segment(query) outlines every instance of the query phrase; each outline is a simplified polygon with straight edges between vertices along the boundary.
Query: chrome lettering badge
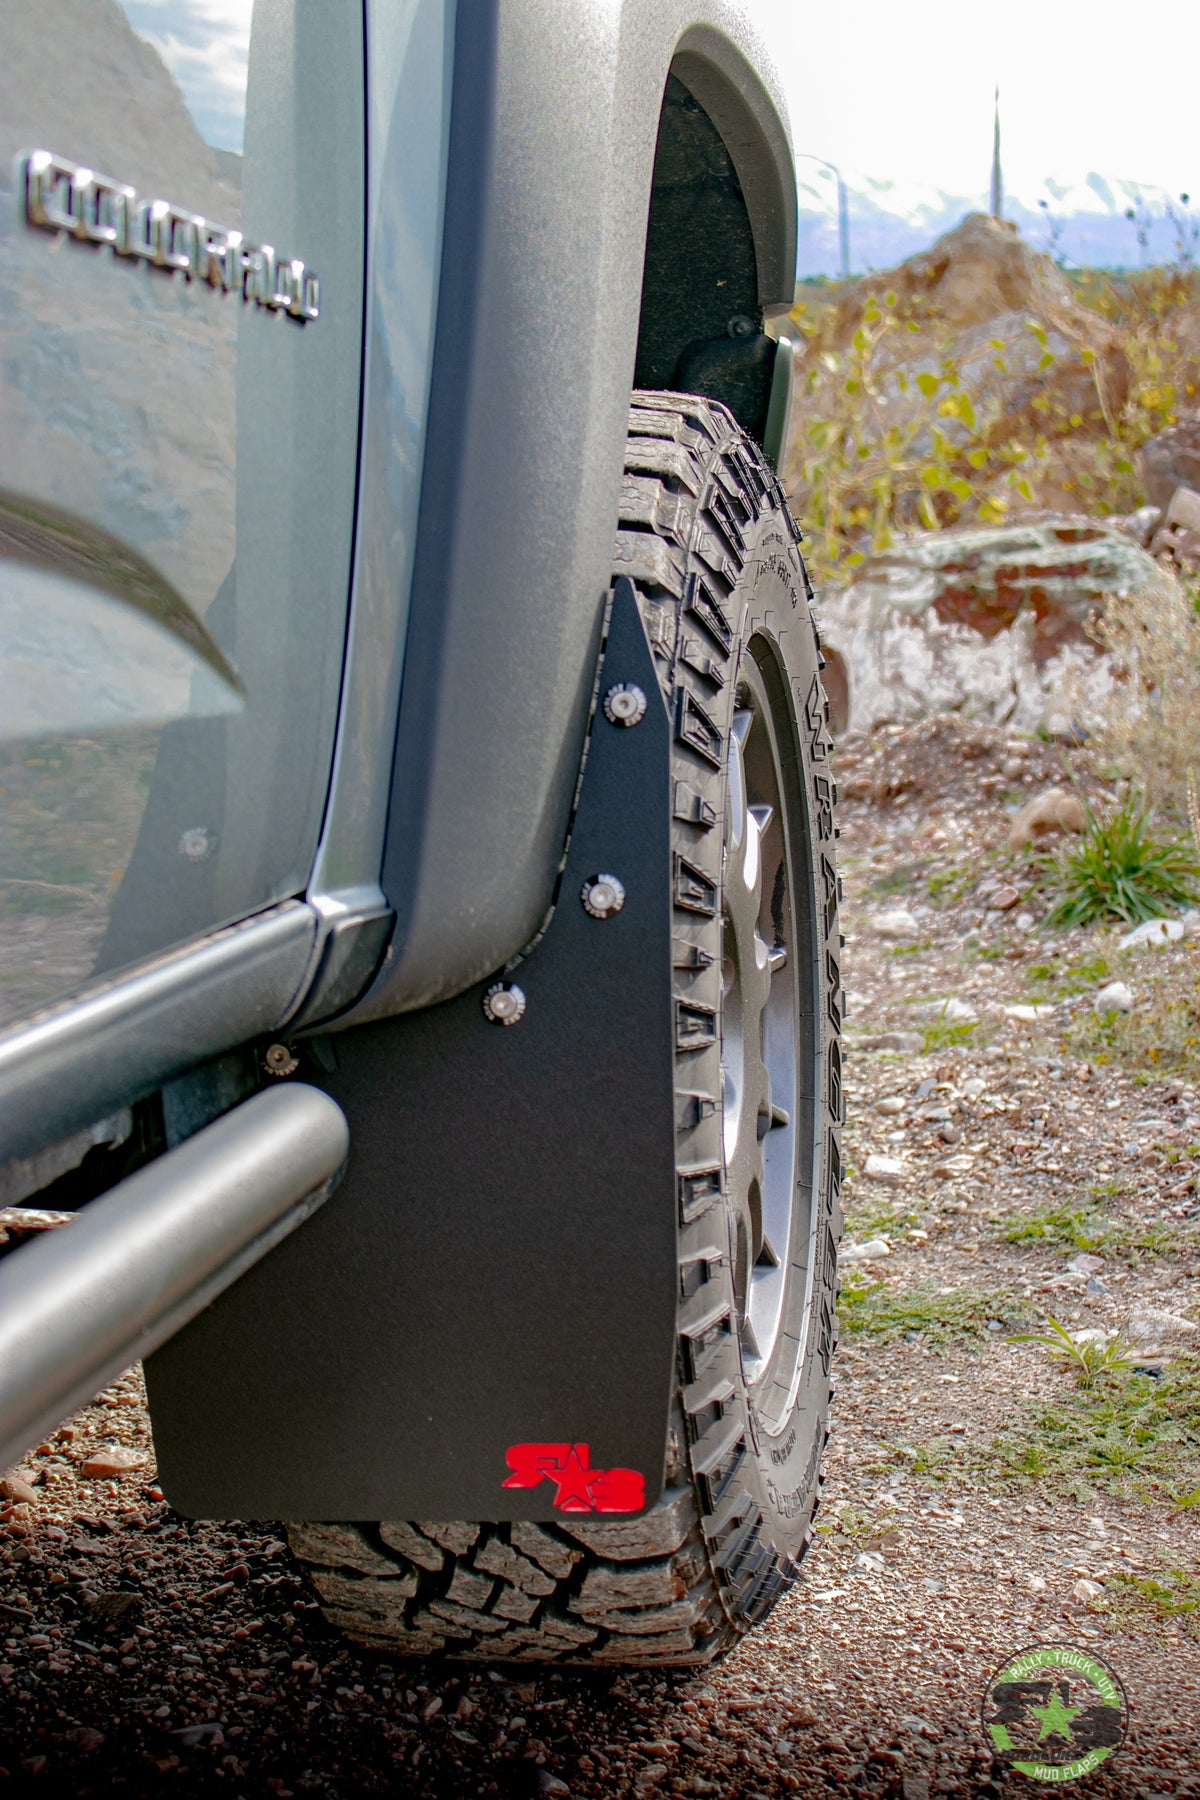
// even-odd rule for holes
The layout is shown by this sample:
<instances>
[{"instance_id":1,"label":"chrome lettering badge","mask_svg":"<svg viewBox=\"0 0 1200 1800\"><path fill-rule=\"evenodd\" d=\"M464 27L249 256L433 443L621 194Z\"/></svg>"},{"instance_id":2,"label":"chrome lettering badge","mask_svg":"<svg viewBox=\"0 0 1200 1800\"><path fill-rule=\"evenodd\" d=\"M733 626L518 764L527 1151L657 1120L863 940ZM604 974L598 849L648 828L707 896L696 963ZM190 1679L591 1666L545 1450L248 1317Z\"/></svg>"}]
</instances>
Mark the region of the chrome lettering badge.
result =
<instances>
[{"instance_id":1,"label":"chrome lettering badge","mask_svg":"<svg viewBox=\"0 0 1200 1800\"><path fill-rule=\"evenodd\" d=\"M273 246L247 243L240 232L223 227L160 199L141 200L133 188L41 149L23 155L20 160L25 217L30 224L95 244L110 246L115 255L143 260L157 268L208 282L213 287L305 322L319 317L320 280L301 260L283 257Z\"/></svg>"}]
</instances>

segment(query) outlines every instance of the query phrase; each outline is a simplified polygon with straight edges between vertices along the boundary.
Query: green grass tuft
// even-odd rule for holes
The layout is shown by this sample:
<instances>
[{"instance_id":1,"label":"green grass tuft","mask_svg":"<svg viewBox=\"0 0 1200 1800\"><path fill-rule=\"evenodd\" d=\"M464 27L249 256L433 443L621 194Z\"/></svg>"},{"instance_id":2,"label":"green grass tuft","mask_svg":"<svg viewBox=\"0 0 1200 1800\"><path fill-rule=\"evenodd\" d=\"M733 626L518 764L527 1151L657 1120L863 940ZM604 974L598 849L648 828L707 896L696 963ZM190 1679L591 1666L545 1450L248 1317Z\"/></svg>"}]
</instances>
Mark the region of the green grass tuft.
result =
<instances>
[{"instance_id":1,"label":"green grass tuft","mask_svg":"<svg viewBox=\"0 0 1200 1800\"><path fill-rule=\"evenodd\" d=\"M926 1284L904 1291L894 1289L885 1281L873 1281L852 1270L844 1280L839 1306L840 1323L846 1332L870 1335L886 1343L910 1335L940 1354L953 1339L985 1339L987 1321L998 1319L1006 1323L1018 1323L1016 1302L1010 1293L962 1288L941 1292Z\"/></svg>"},{"instance_id":2,"label":"green grass tuft","mask_svg":"<svg viewBox=\"0 0 1200 1800\"><path fill-rule=\"evenodd\" d=\"M1191 845L1159 839L1151 833L1149 812L1130 795L1103 817L1089 810L1087 828L1078 844L1047 863L1049 884L1060 895L1044 922L1051 927L1085 926L1107 918L1135 925L1196 901L1200 864Z\"/></svg>"},{"instance_id":3,"label":"green grass tuft","mask_svg":"<svg viewBox=\"0 0 1200 1800\"><path fill-rule=\"evenodd\" d=\"M979 1472L1013 1484L1035 1483L1084 1501L1100 1491L1128 1499L1176 1504L1178 1494L1200 1485L1200 1357L1180 1356L1157 1378L1141 1372L1113 1372L1071 1392L1018 1403L1012 1427L997 1437L978 1462Z\"/></svg>"}]
</instances>

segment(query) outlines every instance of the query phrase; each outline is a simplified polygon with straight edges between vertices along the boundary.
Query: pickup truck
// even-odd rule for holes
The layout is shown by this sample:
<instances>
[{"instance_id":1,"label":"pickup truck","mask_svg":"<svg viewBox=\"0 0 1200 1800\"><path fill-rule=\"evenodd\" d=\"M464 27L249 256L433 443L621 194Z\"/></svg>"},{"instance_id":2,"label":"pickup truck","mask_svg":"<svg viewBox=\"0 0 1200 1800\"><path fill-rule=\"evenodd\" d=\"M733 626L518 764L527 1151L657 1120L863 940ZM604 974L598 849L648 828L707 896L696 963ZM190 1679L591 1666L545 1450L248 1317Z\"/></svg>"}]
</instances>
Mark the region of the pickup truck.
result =
<instances>
[{"instance_id":1,"label":"pickup truck","mask_svg":"<svg viewBox=\"0 0 1200 1800\"><path fill-rule=\"evenodd\" d=\"M832 1389L842 1114L836 800L811 591L779 479L791 405L796 187L779 83L749 11L720 0L10 0L0 66L0 1168L0 1467L8 1466L123 1368L144 1359L161 1487L190 1516L283 1519L330 1618L359 1643L408 1653L627 1665L706 1662L739 1640L793 1580L811 1536Z\"/></svg>"}]
</instances>

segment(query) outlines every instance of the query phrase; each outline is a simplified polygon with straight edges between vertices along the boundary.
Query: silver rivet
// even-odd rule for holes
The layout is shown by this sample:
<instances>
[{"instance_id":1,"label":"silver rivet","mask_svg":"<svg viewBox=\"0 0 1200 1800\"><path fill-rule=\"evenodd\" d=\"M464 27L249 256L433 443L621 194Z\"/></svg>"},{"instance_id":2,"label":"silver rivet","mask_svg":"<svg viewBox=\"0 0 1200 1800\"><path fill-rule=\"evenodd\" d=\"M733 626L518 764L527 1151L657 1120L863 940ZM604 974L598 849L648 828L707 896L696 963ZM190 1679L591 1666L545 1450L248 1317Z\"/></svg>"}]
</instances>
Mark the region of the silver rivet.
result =
<instances>
[{"instance_id":1,"label":"silver rivet","mask_svg":"<svg viewBox=\"0 0 1200 1800\"><path fill-rule=\"evenodd\" d=\"M643 690L634 683L620 683L613 686L607 693L604 700L604 713L610 723L627 727L637 726L645 715L647 708L647 699Z\"/></svg>"},{"instance_id":2,"label":"silver rivet","mask_svg":"<svg viewBox=\"0 0 1200 1800\"><path fill-rule=\"evenodd\" d=\"M281 1043L273 1043L264 1053L263 1061L266 1072L275 1078L285 1078L295 1073L299 1066L299 1059L288 1045Z\"/></svg>"},{"instance_id":3,"label":"silver rivet","mask_svg":"<svg viewBox=\"0 0 1200 1800\"><path fill-rule=\"evenodd\" d=\"M611 874L603 873L588 879L581 891L581 901L589 916L602 920L611 917L620 911L625 902L625 889L620 880Z\"/></svg>"},{"instance_id":4,"label":"silver rivet","mask_svg":"<svg viewBox=\"0 0 1200 1800\"><path fill-rule=\"evenodd\" d=\"M524 1014L526 1007L526 996L518 984L494 983L485 993L482 1002L485 1015L492 1022L506 1026L517 1024Z\"/></svg>"}]
</instances>

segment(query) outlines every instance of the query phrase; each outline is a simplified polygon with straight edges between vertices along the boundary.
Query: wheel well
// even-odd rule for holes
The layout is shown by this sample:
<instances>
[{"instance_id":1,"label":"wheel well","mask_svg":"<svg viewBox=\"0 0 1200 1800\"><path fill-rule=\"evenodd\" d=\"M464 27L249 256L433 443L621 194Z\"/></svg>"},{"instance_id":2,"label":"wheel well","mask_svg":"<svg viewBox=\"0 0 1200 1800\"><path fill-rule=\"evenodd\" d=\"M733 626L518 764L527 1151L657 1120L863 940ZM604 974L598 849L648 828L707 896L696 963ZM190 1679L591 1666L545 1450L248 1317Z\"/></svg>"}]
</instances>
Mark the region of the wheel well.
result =
<instances>
[{"instance_id":1,"label":"wheel well","mask_svg":"<svg viewBox=\"0 0 1200 1800\"><path fill-rule=\"evenodd\" d=\"M744 429L761 442L764 431L775 347L764 334L758 259L749 207L730 150L708 111L676 73L668 76L660 118L650 203L634 386L698 394L726 403Z\"/></svg>"}]
</instances>

